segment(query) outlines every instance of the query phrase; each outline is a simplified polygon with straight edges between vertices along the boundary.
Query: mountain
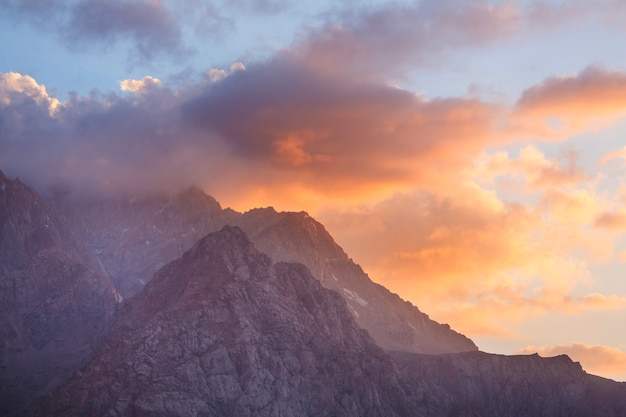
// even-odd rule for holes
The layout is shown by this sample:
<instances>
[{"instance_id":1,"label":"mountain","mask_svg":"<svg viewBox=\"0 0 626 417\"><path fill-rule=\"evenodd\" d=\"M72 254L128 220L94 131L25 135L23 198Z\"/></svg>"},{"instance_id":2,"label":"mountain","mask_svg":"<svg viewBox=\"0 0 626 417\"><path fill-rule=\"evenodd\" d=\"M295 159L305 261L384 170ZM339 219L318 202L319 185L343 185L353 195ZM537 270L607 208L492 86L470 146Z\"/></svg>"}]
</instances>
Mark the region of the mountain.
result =
<instances>
[{"instance_id":1,"label":"mountain","mask_svg":"<svg viewBox=\"0 0 626 417\"><path fill-rule=\"evenodd\" d=\"M335 290L345 298L352 313L361 327L367 329L379 345L385 349L421 353L446 353L478 350L470 339L431 319L416 307L372 281L346 254L321 224L305 213L276 212L273 208L254 209L242 214L229 209L222 209L217 201L196 188L192 188L173 196L155 195L139 198L81 198L58 201L57 205L75 231L95 253L123 296L128 297L138 292L156 271L167 262L179 256L199 238L228 224L241 227L260 250L269 255L276 261L302 262L325 287Z\"/></svg>"},{"instance_id":2,"label":"mountain","mask_svg":"<svg viewBox=\"0 0 626 417\"><path fill-rule=\"evenodd\" d=\"M59 249L44 249L26 268L14 271L0 279L0 372L0 414L9 415L22 409L35 398L46 393L70 376L80 367L89 356L94 345L111 323L119 297L107 278L89 269L75 258Z\"/></svg>"},{"instance_id":3,"label":"mountain","mask_svg":"<svg viewBox=\"0 0 626 417\"><path fill-rule=\"evenodd\" d=\"M402 353L386 354L357 324L345 300L332 290L325 289L302 264L276 263L257 250L240 228L228 226L201 239L185 255L162 268L137 296L125 302L115 322L86 365L63 385L31 407L24 416L165 416L242 417L261 416L510 417L562 417L569 416L626 417L626 385L588 375L566 356L546 359L534 355L509 357L476 352L436 355Z\"/></svg>"},{"instance_id":4,"label":"mountain","mask_svg":"<svg viewBox=\"0 0 626 417\"><path fill-rule=\"evenodd\" d=\"M420 386L425 381L446 395L423 399L424 408L431 411L430 416L481 417L588 417L626 417L626 383L621 383L587 374L580 365L565 355L549 358L541 358L537 354L512 356L498 355L481 352L466 352L446 355L421 355L402 353L394 353L394 358L399 365L400 378L409 386Z\"/></svg>"},{"instance_id":5,"label":"mountain","mask_svg":"<svg viewBox=\"0 0 626 417\"><path fill-rule=\"evenodd\" d=\"M85 368L54 393L31 409L27 415L83 416L124 415L145 416L391 416L408 415L405 406L406 389L397 378L394 363L355 322L344 301L337 293L323 288L303 265L288 263L272 263L271 259L258 251L239 228L226 226L221 231L207 235L181 257L162 268L137 296L125 303L110 331Z\"/></svg>"},{"instance_id":6,"label":"mountain","mask_svg":"<svg viewBox=\"0 0 626 417\"><path fill-rule=\"evenodd\" d=\"M361 327L365 328L381 347L387 350L421 353L448 353L478 350L476 345L467 337L450 329L448 325L437 323L410 303L405 301L382 286L373 282L361 268L352 261L321 224L306 213L277 212L272 208L250 210L235 221L248 235L258 248L272 257L275 261L298 262L306 265L325 287L336 291L344 297L350 310Z\"/></svg>"},{"instance_id":7,"label":"mountain","mask_svg":"<svg viewBox=\"0 0 626 417\"><path fill-rule=\"evenodd\" d=\"M0 415L16 414L38 396L46 393L67 378L84 363L98 339L107 329L112 320L120 298L109 279L102 274L98 261L73 233L51 204L19 180L10 180L0 172Z\"/></svg>"},{"instance_id":8,"label":"mountain","mask_svg":"<svg viewBox=\"0 0 626 417\"><path fill-rule=\"evenodd\" d=\"M95 270L99 269L99 263L90 250L85 247L59 215L52 203L38 195L33 189L23 183L19 179L11 180L0 170L0 277L25 266L34 259L42 249L59 248L75 256L86 265Z\"/></svg>"},{"instance_id":9,"label":"mountain","mask_svg":"<svg viewBox=\"0 0 626 417\"><path fill-rule=\"evenodd\" d=\"M160 267L177 258L203 236L220 228L237 214L231 210L223 210L217 201L196 187L191 187L173 195L162 194L139 197L99 197L70 195L55 199L58 209L72 226L74 231L98 258L107 274L111 279L122 296L126 298L137 293Z\"/></svg>"}]
</instances>

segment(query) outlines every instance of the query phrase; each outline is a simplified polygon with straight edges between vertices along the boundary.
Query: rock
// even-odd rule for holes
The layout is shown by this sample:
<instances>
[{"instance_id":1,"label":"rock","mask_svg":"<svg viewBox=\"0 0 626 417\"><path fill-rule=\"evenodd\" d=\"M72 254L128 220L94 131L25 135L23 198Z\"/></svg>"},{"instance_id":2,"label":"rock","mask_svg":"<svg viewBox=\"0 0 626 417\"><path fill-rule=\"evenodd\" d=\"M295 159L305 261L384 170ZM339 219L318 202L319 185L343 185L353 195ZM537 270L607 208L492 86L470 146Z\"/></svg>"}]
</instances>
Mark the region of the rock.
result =
<instances>
[{"instance_id":1,"label":"rock","mask_svg":"<svg viewBox=\"0 0 626 417\"><path fill-rule=\"evenodd\" d=\"M250 210L235 221L250 237L260 250L268 254L276 261L300 262L307 266L326 288L335 290L345 298L350 310L360 326L367 330L380 346L387 350L434 354L470 351L476 351L477 347L469 338L452 330L448 325L437 323L410 303L405 301L382 286L373 282L363 270L348 257L342 248L338 246L322 224L316 221L305 212L295 213L284 212L278 213L271 208Z\"/></svg>"},{"instance_id":2,"label":"rock","mask_svg":"<svg viewBox=\"0 0 626 417\"><path fill-rule=\"evenodd\" d=\"M621 417L626 415L626 384L586 374L580 365L565 355L549 358L541 358L537 354L512 356L489 354L482 352L469 352L447 355L421 355L398 353L393 355L400 367L401 378L417 392L427 382L431 389L436 388L437 392L446 394L425 398L424 407L442 415L464 417L476 416L487 417L527 417L544 416L548 417L591 416Z\"/></svg>"},{"instance_id":3,"label":"rock","mask_svg":"<svg viewBox=\"0 0 626 417\"><path fill-rule=\"evenodd\" d=\"M337 293L323 288L303 265L284 263L273 264L268 256L258 252L240 229L226 226L221 231L204 237L179 259L164 266L137 296L125 304L114 325L85 368L64 385L30 410L27 415L83 416L126 415L149 416L390 416L405 415L405 388L397 378L394 363L354 321L344 301Z\"/></svg>"},{"instance_id":4,"label":"rock","mask_svg":"<svg viewBox=\"0 0 626 417\"><path fill-rule=\"evenodd\" d=\"M72 232L68 226L59 215L52 204L18 179L10 180L0 170L0 278L10 272L27 266L38 254L42 249L60 248L76 257L83 263L96 271L100 268L97 260L93 255Z\"/></svg>"},{"instance_id":5,"label":"rock","mask_svg":"<svg viewBox=\"0 0 626 417\"><path fill-rule=\"evenodd\" d=\"M132 196L117 197L105 196L100 197L71 195L56 199L56 205L75 232L98 258L107 274L114 283L119 292L125 299L139 292L156 271L168 262L177 258L200 238L224 225L234 214L231 210L223 210L217 201L197 188L191 187L174 195L153 195L136 197Z\"/></svg>"},{"instance_id":6,"label":"rock","mask_svg":"<svg viewBox=\"0 0 626 417\"><path fill-rule=\"evenodd\" d=\"M48 392L82 366L99 338L109 326L114 316L119 297L108 279L88 268L74 257L57 248L43 250L26 268L14 271L0 279L0 385L0 415L11 415L20 411L37 397Z\"/></svg>"},{"instance_id":7,"label":"rock","mask_svg":"<svg viewBox=\"0 0 626 417\"><path fill-rule=\"evenodd\" d=\"M470 339L431 319L416 307L374 282L347 256L321 224L305 213L276 212L273 208L255 209L242 214L227 209L223 211L219 203L198 189L193 188L174 196L154 196L134 199L126 198L80 199L63 201L58 205L76 231L95 252L121 294L127 297L137 292L162 265L179 256L201 237L227 224L240 226L260 250L278 261L303 263L324 286L338 292L348 303L349 309L361 327L367 329L379 345L386 349L422 353L446 353L478 350Z\"/></svg>"}]
</instances>

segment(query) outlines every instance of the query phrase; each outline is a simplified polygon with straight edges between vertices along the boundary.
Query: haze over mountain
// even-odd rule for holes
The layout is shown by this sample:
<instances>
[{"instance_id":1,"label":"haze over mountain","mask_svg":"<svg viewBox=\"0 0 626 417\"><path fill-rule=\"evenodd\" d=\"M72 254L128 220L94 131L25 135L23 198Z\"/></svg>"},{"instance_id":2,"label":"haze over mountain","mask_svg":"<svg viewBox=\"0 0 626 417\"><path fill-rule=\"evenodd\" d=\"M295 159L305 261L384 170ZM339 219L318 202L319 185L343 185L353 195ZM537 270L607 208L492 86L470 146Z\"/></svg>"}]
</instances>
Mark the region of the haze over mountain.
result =
<instances>
[{"instance_id":1,"label":"haze over mountain","mask_svg":"<svg viewBox=\"0 0 626 417\"><path fill-rule=\"evenodd\" d=\"M626 280L622 279L626 256L626 54L621 53L626 40L626 9L622 0L361 0L339 1L309 0L0 0L0 35L11 42L0 42L0 168L41 191L60 184L98 196L145 196L149 191L174 193L195 183L221 203L242 213L253 208L273 206L278 212L303 210L322 223L338 243L373 279L442 323L447 323L490 352L568 354L595 373L626 381L626 339L617 329L626 321ZM140 290L145 270L136 269L121 291L128 295ZM130 265L120 257L109 265L111 277ZM166 262L137 246L135 256L153 257L158 266ZM158 249L169 254L173 241Z\"/></svg>"},{"instance_id":2,"label":"haze over mountain","mask_svg":"<svg viewBox=\"0 0 626 417\"><path fill-rule=\"evenodd\" d=\"M302 264L273 263L269 257L258 252L239 228L228 226L203 238L180 258L163 267L136 297L125 303L114 324L88 364L65 384L29 409L27 416L49 415L234 416L430 416L569 416L573 415L626 416L626 385L587 375L567 357L542 359L537 356L507 358L474 352L439 356L400 356L397 364L357 325L344 300L335 292L324 289Z\"/></svg>"},{"instance_id":3,"label":"haze over mountain","mask_svg":"<svg viewBox=\"0 0 626 417\"><path fill-rule=\"evenodd\" d=\"M154 194L148 197L102 198L74 198L57 202L59 207L75 230L96 254L124 297L128 297L140 290L152 275L166 262L179 256L198 239L226 224L236 225L242 228L259 249L271 256L274 261L298 262L304 264L325 287L335 290L345 298L352 313L361 327L367 329L379 345L387 349L423 353L444 353L475 350L476 346L466 337L450 330L449 326L436 323L418 309L374 282L347 256L321 224L305 213L278 213L272 208L254 209L242 214L229 209L222 209L218 202L197 188L190 188L171 196Z\"/></svg>"},{"instance_id":4,"label":"haze over mountain","mask_svg":"<svg viewBox=\"0 0 626 417\"><path fill-rule=\"evenodd\" d=\"M412 416L589 416L626 417L626 385L587 374L579 364L564 356L544 359L536 355L508 357L477 352L474 344L464 336L429 319L427 315L369 279L334 241L322 225L305 213L278 213L273 208L254 209L242 214L222 207L213 199L194 187L174 195L128 198L58 197L52 202L19 181L2 177L2 244L6 251L1 268L12 271L0 277L0 327L4 343L1 352L0 389L4 414L16 415L31 403L24 415L263 416L279 415ZM127 299L117 308L121 299L112 282L126 291ZM10 253L22 256L22 263L11 263ZM79 232L75 235L66 220Z\"/></svg>"}]
</instances>

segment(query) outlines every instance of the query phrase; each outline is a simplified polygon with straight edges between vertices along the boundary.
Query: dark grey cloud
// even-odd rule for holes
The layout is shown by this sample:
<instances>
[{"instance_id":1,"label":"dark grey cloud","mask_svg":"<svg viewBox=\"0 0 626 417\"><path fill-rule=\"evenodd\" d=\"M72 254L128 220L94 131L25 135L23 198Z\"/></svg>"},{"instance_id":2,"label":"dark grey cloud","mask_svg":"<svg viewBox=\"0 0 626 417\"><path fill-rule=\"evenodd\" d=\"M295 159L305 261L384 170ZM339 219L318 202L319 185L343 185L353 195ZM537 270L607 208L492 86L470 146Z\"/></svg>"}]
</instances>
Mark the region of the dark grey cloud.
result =
<instances>
[{"instance_id":1,"label":"dark grey cloud","mask_svg":"<svg viewBox=\"0 0 626 417\"><path fill-rule=\"evenodd\" d=\"M146 1L126 0L82 0L71 9L68 22L64 30L64 36L73 44L96 41L115 42L123 38L133 39L137 56L149 59L160 53L165 53L176 56L184 51L181 30L178 24L165 2L161 0Z\"/></svg>"},{"instance_id":2,"label":"dark grey cloud","mask_svg":"<svg viewBox=\"0 0 626 417\"><path fill-rule=\"evenodd\" d=\"M26 21L40 29L57 35L72 49L91 48L95 45L106 46L115 44L123 40L130 40L132 48L129 54L133 61L152 59L158 56L168 56L179 57L188 52L184 44L180 22L164 0L82 0L70 1L48 0L37 1L33 0L0 0L0 9L5 13L9 13L16 19Z\"/></svg>"}]
</instances>

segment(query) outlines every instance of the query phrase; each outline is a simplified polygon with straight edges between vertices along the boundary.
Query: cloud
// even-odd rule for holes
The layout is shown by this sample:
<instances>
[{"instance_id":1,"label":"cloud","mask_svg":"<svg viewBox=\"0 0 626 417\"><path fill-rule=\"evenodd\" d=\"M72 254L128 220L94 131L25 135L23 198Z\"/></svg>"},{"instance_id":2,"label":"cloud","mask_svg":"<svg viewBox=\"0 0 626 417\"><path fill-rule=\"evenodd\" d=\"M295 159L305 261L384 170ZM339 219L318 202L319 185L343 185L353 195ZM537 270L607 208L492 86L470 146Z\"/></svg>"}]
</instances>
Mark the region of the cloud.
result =
<instances>
[{"instance_id":1,"label":"cloud","mask_svg":"<svg viewBox=\"0 0 626 417\"><path fill-rule=\"evenodd\" d=\"M617 159L618 160L622 160L626 163L626 146L622 147L624 148L611 152L607 153L602 159L601 163L604 164Z\"/></svg>"},{"instance_id":2,"label":"cloud","mask_svg":"<svg viewBox=\"0 0 626 417\"><path fill-rule=\"evenodd\" d=\"M133 40L138 57L144 59L151 59L158 53L163 52L173 55L180 55L183 49L181 31L164 0L83 0L72 9L64 33L68 40L74 44L89 41L115 42L120 38L129 38Z\"/></svg>"},{"instance_id":3,"label":"cloud","mask_svg":"<svg viewBox=\"0 0 626 417\"><path fill-rule=\"evenodd\" d=\"M448 51L460 48L478 46L501 39L517 31L521 23L518 9L511 3L496 3L484 1L469 1L461 3L449 0L421 1L407 4L387 3L381 6L373 6L364 10L344 9L330 17L326 25L309 33L293 52L296 57L319 71L327 73L350 73L359 77L401 75L411 66L432 65L442 59Z\"/></svg>"},{"instance_id":4,"label":"cloud","mask_svg":"<svg viewBox=\"0 0 626 417\"><path fill-rule=\"evenodd\" d=\"M513 337L512 324L551 312L573 315L598 310L617 310L626 308L626 297L620 294L601 294L589 290L596 280L590 269L593 262L604 262L613 258L615 240L613 234L592 227L595 218L609 202L595 195L588 180L575 185L580 188L562 187L559 181L538 188L525 186L513 194L521 203L510 203L499 196L501 183L494 181L483 187L471 181L476 171L465 171L456 183L440 183L437 189L398 194L379 203L349 207L329 208L318 216L344 248L378 281L395 292L402 294L439 321L451 323L453 327L467 334ZM533 151L531 156L521 156L511 170L525 174L540 172L535 161L547 162L541 153ZM497 161L507 165L508 157L500 153ZM518 180L522 185L533 181L533 176ZM504 183L505 193L509 192L508 183Z\"/></svg>"},{"instance_id":5,"label":"cloud","mask_svg":"<svg viewBox=\"0 0 626 417\"><path fill-rule=\"evenodd\" d=\"M57 114L61 103L55 98L49 96L45 86L39 84L31 77L17 73L11 72L6 74L0 73L0 132L0 150L2 142L9 144L21 139L24 135L31 136L40 134L42 130L49 126L55 114Z\"/></svg>"},{"instance_id":6,"label":"cloud","mask_svg":"<svg viewBox=\"0 0 626 417\"><path fill-rule=\"evenodd\" d=\"M609 71L599 68L589 67L579 74L572 76L550 77L541 84L525 90L517 103L512 119L514 124L518 123L526 126L529 131L539 134L541 139L563 139L575 133L607 126L626 114L626 73L619 71Z\"/></svg>"},{"instance_id":7,"label":"cloud","mask_svg":"<svg viewBox=\"0 0 626 417\"><path fill-rule=\"evenodd\" d=\"M218 83L214 83L183 104L182 112L188 123L199 131L219 136L238 157L256 161L317 192L336 195L355 194L391 185L413 184L417 179L441 177L441 166L459 166L469 161L469 157L495 138L491 128L499 109L476 100L456 99L427 100L409 92L382 84L358 81L320 74L285 57L279 57L266 63L251 65Z\"/></svg>"},{"instance_id":8,"label":"cloud","mask_svg":"<svg viewBox=\"0 0 626 417\"><path fill-rule=\"evenodd\" d=\"M232 0L226 3L228 7L240 12L244 10L254 13L269 14L274 15L278 13L286 11L294 5L293 0Z\"/></svg>"},{"instance_id":9,"label":"cloud","mask_svg":"<svg viewBox=\"0 0 626 417\"><path fill-rule=\"evenodd\" d=\"M48 108L49 114L53 114L60 102L57 99L49 96L45 86L38 84L32 77L13 72L4 74L0 74L0 107L5 108L11 106L15 106L20 103L30 100L34 101L38 105Z\"/></svg>"},{"instance_id":10,"label":"cloud","mask_svg":"<svg viewBox=\"0 0 626 417\"><path fill-rule=\"evenodd\" d=\"M534 145L527 145L519 149L519 155L513 158L508 151L497 151L490 153L484 153L476 159L473 175L482 183L492 183L501 177L507 177L507 187L515 186L519 192L531 193L541 189L548 189L560 186L574 186L584 182L590 178L578 164L578 156L574 151L566 152L558 158L550 158Z\"/></svg>"},{"instance_id":11,"label":"cloud","mask_svg":"<svg viewBox=\"0 0 626 417\"><path fill-rule=\"evenodd\" d=\"M0 7L18 18L24 19L40 29L56 34L72 49L90 47L95 44L108 46L129 39L133 46L128 56L134 61L150 59L163 55L181 57L188 52L184 45L180 23L165 0L81 0L69 2L50 0L41 2L25 1L0 1Z\"/></svg>"},{"instance_id":12,"label":"cloud","mask_svg":"<svg viewBox=\"0 0 626 417\"><path fill-rule=\"evenodd\" d=\"M626 380L626 352L620 349L608 346L594 345L589 345L582 343L574 343L570 345L561 345L545 347L541 347L529 346L517 352L517 354L529 354L536 353L547 358L564 354L569 356L573 360L581 363L583 367L587 372L614 378L618 380Z\"/></svg>"},{"instance_id":13,"label":"cloud","mask_svg":"<svg viewBox=\"0 0 626 417\"><path fill-rule=\"evenodd\" d=\"M123 91L127 91L140 94L149 92L150 89L159 88L161 85L161 81L158 79L151 76L146 76L139 80L128 79L120 81L120 89Z\"/></svg>"},{"instance_id":14,"label":"cloud","mask_svg":"<svg viewBox=\"0 0 626 417\"><path fill-rule=\"evenodd\" d=\"M619 212L604 212L599 215L595 218L594 225L597 227L618 230L626 230L626 212L621 211Z\"/></svg>"}]
</instances>

